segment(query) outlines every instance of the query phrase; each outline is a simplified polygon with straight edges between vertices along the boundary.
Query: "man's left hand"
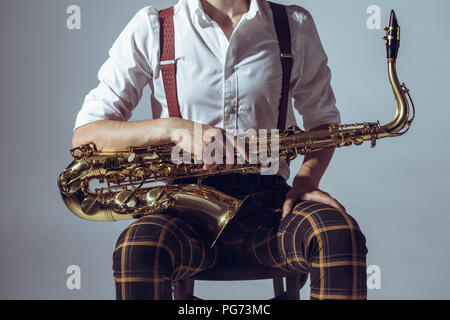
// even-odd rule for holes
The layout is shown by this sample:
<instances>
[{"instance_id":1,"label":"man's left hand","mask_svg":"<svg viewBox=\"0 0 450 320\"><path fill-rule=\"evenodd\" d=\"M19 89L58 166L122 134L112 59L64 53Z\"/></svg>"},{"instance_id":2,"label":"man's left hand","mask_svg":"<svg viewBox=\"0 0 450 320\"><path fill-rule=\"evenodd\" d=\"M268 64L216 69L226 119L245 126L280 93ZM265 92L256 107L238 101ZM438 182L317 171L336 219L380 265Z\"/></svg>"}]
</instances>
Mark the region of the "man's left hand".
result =
<instances>
[{"instance_id":1,"label":"man's left hand","mask_svg":"<svg viewBox=\"0 0 450 320\"><path fill-rule=\"evenodd\" d=\"M289 214L291 213L293 208L298 201L304 200L315 201L330 205L336 208L340 211L344 213L346 212L345 208L335 199L329 194L321 190L315 186L311 180L307 177L297 177L294 181L293 185L289 192L287 193L285 201L283 205L282 218L283 219Z\"/></svg>"}]
</instances>

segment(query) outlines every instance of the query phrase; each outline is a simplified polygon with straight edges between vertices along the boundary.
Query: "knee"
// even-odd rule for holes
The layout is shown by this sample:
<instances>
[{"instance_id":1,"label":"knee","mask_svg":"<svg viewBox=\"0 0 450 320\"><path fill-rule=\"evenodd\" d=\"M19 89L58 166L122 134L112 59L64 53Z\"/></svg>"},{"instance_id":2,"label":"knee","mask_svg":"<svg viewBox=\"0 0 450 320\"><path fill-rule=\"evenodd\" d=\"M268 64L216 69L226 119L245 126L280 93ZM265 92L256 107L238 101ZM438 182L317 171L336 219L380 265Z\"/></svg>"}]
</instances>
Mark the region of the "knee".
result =
<instances>
[{"instance_id":1,"label":"knee","mask_svg":"<svg viewBox=\"0 0 450 320\"><path fill-rule=\"evenodd\" d=\"M352 257L358 260L365 261L366 256L368 251L366 245L366 238L355 219L347 213L342 213L342 219L340 223L333 224L326 233L326 238L329 240L326 242L327 250L332 254L338 256L338 255Z\"/></svg>"},{"instance_id":2,"label":"knee","mask_svg":"<svg viewBox=\"0 0 450 320\"><path fill-rule=\"evenodd\" d=\"M305 243L305 247L316 247L333 255L355 255L363 259L367 255L366 239L357 222L350 214L342 212L331 206L317 202L307 201L299 204L295 207L294 212L301 217L296 228L296 232L302 232Z\"/></svg>"}]
</instances>

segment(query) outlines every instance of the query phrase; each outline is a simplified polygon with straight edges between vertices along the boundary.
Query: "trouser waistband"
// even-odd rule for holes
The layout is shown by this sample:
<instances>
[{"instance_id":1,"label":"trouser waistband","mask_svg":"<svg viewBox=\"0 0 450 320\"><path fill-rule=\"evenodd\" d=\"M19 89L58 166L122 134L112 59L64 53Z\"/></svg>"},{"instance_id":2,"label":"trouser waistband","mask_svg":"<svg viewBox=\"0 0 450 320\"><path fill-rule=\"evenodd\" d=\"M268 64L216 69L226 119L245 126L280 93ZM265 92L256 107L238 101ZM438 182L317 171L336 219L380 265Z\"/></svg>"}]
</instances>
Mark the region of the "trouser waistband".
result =
<instances>
[{"instance_id":1,"label":"trouser waistband","mask_svg":"<svg viewBox=\"0 0 450 320\"><path fill-rule=\"evenodd\" d=\"M205 178L202 180L202 184L208 185L215 186L219 185L226 188L242 187L257 186L264 186L278 184L285 184L286 180L282 176L278 175L245 174L235 173L231 173L229 174L221 174ZM192 183L197 183L197 178L184 178L182 179L177 179L173 182L176 184L183 183L183 184Z\"/></svg>"}]
</instances>

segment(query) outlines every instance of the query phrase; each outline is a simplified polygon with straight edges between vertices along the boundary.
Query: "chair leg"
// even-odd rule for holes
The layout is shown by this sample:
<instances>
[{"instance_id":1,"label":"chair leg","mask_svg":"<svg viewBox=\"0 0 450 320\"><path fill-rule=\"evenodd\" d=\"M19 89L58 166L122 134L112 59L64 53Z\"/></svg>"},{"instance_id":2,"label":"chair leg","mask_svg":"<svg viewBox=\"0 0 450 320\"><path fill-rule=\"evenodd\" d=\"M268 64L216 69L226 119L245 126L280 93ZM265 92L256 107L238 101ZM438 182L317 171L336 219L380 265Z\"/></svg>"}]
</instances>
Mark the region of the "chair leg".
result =
<instances>
[{"instance_id":1,"label":"chair leg","mask_svg":"<svg viewBox=\"0 0 450 320\"><path fill-rule=\"evenodd\" d=\"M187 284L187 280L176 280L178 281L174 281L174 299L177 300L184 300L188 299L188 295L187 291L188 289Z\"/></svg>"},{"instance_id":2,"label":"chair leg","mask_svg":"<svg viewBox=\"0 0 450 320\"><path fill-rule=\"evenodd\" d=\"M284 277L279 277L273 278L273 282L275 298L276 299L300 300L300 290L303 286L307 280L308 274L303 275L298 275L294 276L286 277L286 292L284 289ZM173 282L174 300L182 300L197 299L194 295L194 289L195 281L192 279L188 279L184 280L178 280Z\"/></svg>"},{"instance_id":3,"label":"chair leg","mask_svg":"<svg viewBox=\"0 0 450 320\"><path fill-rule=\"evenodd\" d=\"M309 274L307 273L303 273L305 274L300 275L300 280L299 282L300 290L303 288L306 283L308 279Z\"/></svg>"},{"instance_id":4,"label":"chair leg","mask_svg":"<svg viewBox=\"0 0 450 320\"><path fill-rule=\"evenodd\" d=\"M281 296L284 292L284 290L283 277L275 277L277 278L273 278L273 282L274 290L275 297L277 297Z\"/></svg>"},{"instance_id":5,"label":"chair leg","mask_svg":"<svg viewBox=\"0 0 450 320\"><path fill-rule=\"evenodd\" d=\"M188 279L184 280L178 280L173 282L173 287L174 299L177 300L187 300L194 299L194 280L192 279Z\"/></svg>"},{"instance_id":6,"label":"chair leg","mask_svg":"<svg viewBox=\"0 0 450 320\"><path fill-rule=\"evenodd\" d=\"M286 278L286 287L287 299L290 300L300 300L300 276L291 276Z\"/></svg>"},{"instance_id":7,"label":"chair leg","mask_svg":"<svg viewBox=\"0 0 450 320\"><path fill-rule=\"evenodd\" d=\"M191 279L187 279L186 293L188 298L190 299L194 297L194 294L195 280Z\"/></svg>"}]
</instances>

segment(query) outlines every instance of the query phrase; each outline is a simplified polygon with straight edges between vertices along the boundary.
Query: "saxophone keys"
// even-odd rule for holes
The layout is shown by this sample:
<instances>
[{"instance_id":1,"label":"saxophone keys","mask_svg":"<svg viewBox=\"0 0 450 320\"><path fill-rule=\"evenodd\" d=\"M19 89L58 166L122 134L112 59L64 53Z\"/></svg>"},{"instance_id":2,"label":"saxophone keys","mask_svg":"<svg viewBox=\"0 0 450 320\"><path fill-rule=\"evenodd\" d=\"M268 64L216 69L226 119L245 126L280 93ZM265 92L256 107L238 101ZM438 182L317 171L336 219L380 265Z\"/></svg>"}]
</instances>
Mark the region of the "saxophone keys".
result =
<instances>
[{"instance_id":1,"label":"saxophone keys","mask_svg":"<svg viewBox=\"0 0 450 320\"><path fill-rule=\"evenodd\" d=\"M77 192L81 189L81 181L78 179L70 183L68 188L63 188L65 189L69 189L67 190L69 194L73 194ZM64 187L66 187L65 185Z\"/></svg>"},{"instance_id":2,"label":"saxophone keys","mask_svg":"<svg viewBox=\"0 0 450 320\"><path fill-rule=\"evenodd\" d=\"M409 90L404 82L401 84L401 88L404 93L409 93Z\"/></svg>"},{"instance_id":3,"label":"saxophone keys","mask_svg":"<svg viewBox=\"0 0 450 320\"><path fill-rule=\"evenodd\" d=\"M96 213L99 207L99 202L98 204L97 198L90 197L86 197L82 202L81 204L81 208L84 213L88 215L92 215L92 214Z\"/></svg>"},{"instance_id":4,"label":"saxophone keys","mask_svg":"<svg viewBox=\"0 0 450 320\"><path fill-rule=\"evenodd\" d=\"M143 160L146 161L150 161L159 159L161 157L157 154L159 153L153 152L152 154L143 156Z\"/></svg>"},{"instance_id":5,"label":"saxophone keys","mask_svg":"<svg viewBox=\"0 0 450 320\"><path fill-rule=\"evenodd\" d=\"M134 152L130 153L130 154L127 159L128 163L132 163L135 159L136 158L136 154Z\"/></svg>"},{"instance_id":6,"label":"saxophone keys","mask_svg":"<svg viewBox=\"0 0 450 320\"><path fill-rule=\"evenodd\" d=\"M372 148L376 146L376 137L374 134L371 139L371 146Z\"/></svg>"},{"instance_id":7,"label":"saxophone keys","mask_svg":"<svg viewBox=\"0 0 450 320\"><path fill-rule=\"evenodd\" d=\"M120 167L120 161L117 156L113 156L105 159L103 163L102 168L106 170L113 169L119 169Z\"/></svg>"},{"instance_id":8,"label":"saxophone keys","mask_svg":"<svg viewBox=\"0 0 450 320\"><path fill-rule=\"evenodd\" d=\"M153 188L146 193L146 200L148 205L150 205L159 200L161 196L163 191L162 188L156 187L157 188Z\"/></svg>"},{"instance_id":9,"label":"saxophone keys","mask_svg":"<svg viewBox=\"0 0 450 320\"><path fill-rule=\"evenodd\" d=\"M164 161L160 163L159 164L157 167L157 171L162 173L160 174L167 177L168 177L176 170L176 166L172 163L167 161Z\"/></svg>"},{"instance_id":10,"label":"saxophone keys","mask_svg":"<svg viewBox=\"0 0 450 320\"><path fill-rule=\"evenodd\" d=\"M121 172L117 171L113 171L105 174L105 179L110 182L117 184L120 182L125 180L126 179L126 175Z\"/></svg>"},{"instance_id":11,"label":"saxophone keys","mask_svg":"<svg viewBox=\"0 0 450 320\"><path fill-rule=\"evenodd\" d=\"M114 201L115 205L122 210L131 209L136 207L138 203L137 197L135 196L133 191L129 190L124 190L122 191L121 191L115 196Z\"/></svg>"},{"instance_id":12,"label":"saxophone keys","mask_svg":"<svg viewBox=\"0 0 450 320\"><path fill-rule=\"evenodd\" d=\"M302 130L297 126L295 125L293 125L289 126L285 131L285 134L288 136L295 134L299 134L304 131Z\"/></svg>"},{"instance_id":13,"label":"saxophone keys","mask_svg":"<svg viewBox=\"0 0 450 320\"><path fill-rule=\"evenodd\" d=\"M147 206L152 208L152 213L157 213L161 212L165 210L169 207L171 203L171 199L170 198L165 191L163 187L156 187L151 189L147 192L143 198L146 203Z\"/></svg>"},{"instance_id":14,"label":"saxophone keys","mask_svg":"<svg viewBox=\"0 0 450 320\"><path fill-rule=\"evenodd\" d=\"M136 167L132 172L132 176L140 180L142 180L151 175L152 175L152 171L149 169L145 167Z\"/></svg>"}]
</instances>

